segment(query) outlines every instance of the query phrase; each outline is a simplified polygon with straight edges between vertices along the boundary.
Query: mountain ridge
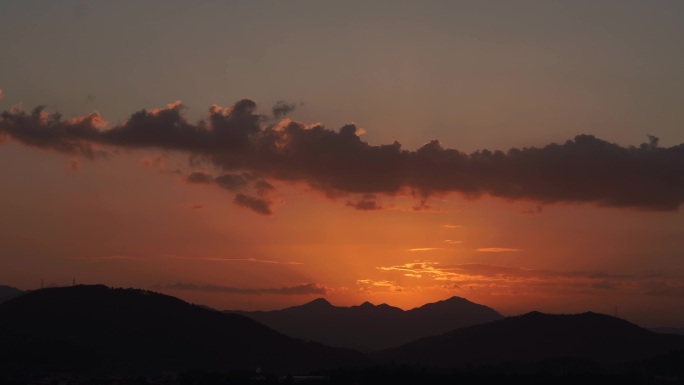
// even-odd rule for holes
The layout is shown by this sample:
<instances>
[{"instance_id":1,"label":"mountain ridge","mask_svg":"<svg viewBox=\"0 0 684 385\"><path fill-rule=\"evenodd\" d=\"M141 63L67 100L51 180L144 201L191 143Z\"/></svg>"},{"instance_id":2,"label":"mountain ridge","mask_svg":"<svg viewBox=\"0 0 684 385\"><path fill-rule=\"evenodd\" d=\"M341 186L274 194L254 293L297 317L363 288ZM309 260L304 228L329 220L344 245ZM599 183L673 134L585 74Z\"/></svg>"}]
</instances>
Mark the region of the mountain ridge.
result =
<instances>
[{"instance_id":1,"label":"mountain ridge","mask_svg":"<svg viewBox=\"0 0 684 385\"><path fill-rule=\"evenodd\" d=\"M138 289L115 289L100 285L40 289L0 304L0 353L0 373L70 372L91 372L120 373L134 370L136 374L140 373L196 369L211 370L253 369L260 367L273 372L287 373L366 364L367 358L360 353L347 349L333 348L288 337L246 317L207 309L164 294Z\"/></svg>"},{"instance_id":2,"label":"mountain ridge","mask_svg":"<svg viewBox=\"0 0 684 385\"><path fill-rule=\"evenodd\" d=\"M451 367L469 364L491 364L505 362L535 362L555 357L571 357L587 359L603 364L641 360L679 349L684 349L684 337L657 334L625 320L599 313L587 312L576 314L548 314L536 311L481 324L461 328L440 335L426 337L395 348L375 352L370 355L379 362L391 362L399 364L420 364L439 367Z\"/></svg>"},{"instance_id":3,"label":"mountain ridge","mask_svg":"<svg viewBox=\"0 0 684 385\"><path fill-rule=\"evenodd\" d=\"M318 298L304 304L273 311L249 311L229 310L225 312L244 315L264 324L287 335L332 346L346 347L366 352L397 346L425 336L443 333L461 327L503 318L503 316L489 307L471 302L464 298L455 296L444 300L405 310L386 304L375 305L367 301L361 304L347 307L333 305L323 298Z\"/></svg>"}]
</instances>

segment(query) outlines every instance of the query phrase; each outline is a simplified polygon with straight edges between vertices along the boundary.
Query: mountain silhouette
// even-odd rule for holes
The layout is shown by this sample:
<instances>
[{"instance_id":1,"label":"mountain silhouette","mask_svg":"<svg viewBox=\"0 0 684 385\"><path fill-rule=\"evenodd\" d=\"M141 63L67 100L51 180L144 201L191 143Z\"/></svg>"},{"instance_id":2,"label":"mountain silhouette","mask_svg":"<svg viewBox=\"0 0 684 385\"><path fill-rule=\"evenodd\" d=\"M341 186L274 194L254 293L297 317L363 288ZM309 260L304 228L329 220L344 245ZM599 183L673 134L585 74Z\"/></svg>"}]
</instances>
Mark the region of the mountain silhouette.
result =
<instances>
[{"instance_id":1,"label":"mountain silhouette","mask_svg":"<svg viewBox=\"0 0 684 385\"><path fill-rule=\"evenodd\" d=\"M366 302L358 306L344 307L334 306L324 299L320 298L303 305L272 311L227 311L233 313L245 315L289 336L322 343L333 346L346 347L367 352L397 346L426 336L440 334L462 327L500 319L502 315L488 307L473 303L461 297L453 297L446 300L428 304L406 311L386 304L376 305Z\"/></svg>"},{"instance_id":2,"label":"mountain silhouette","mask_svg":"<svg viewBox=\"0 0 684 385\"><path fill-rule=\"evenodd\" d=\"M555 315L533 312L523 315L458 329L442 335L423 338L396 348L380 351L372 354L373 358L380 362L393 362L399 364L419 364L441 367L454 367L466 364L480 364L510 362L534 362L557 357L572 357L592 360L604 364L640 360L684 348L684 336L658 334L621 319L606 315L591 312L571 315Z\"/></svg>"},{"instance_id":3,"label":"mountain silhouette","mask_svg":"<svg viewBox=\"0 0 684 385\"><path fill-rule=\"evenodd\" d=\"M364 364L368 360L361 353L348 349L333 348L288 337L243 316L223 313L187 303L177 298L149 291L134 289L115 289L98 285L54 288L36 290L0 304L0 373L14 373L18 375L51 373L124 374L152 373L170 370L177 371L194 369L223 371L235 369L254 369L258 367L270 372L287 373Z\"/></svg>"},{"instance_id":4,"label":"mountain silhouette","mask_svg":"<svg viewBox=\"0 0 684 385\"><path fill-rule=\"evenodd\" d=\"M666 327L656 327L654 328L649 328L649 330L657 333L668 334L675 334L684 335L684 328Z\"/></svg>"},{"instance_id":5,"label":"mountain silhouette","mask_svg":"<svg viewBox=\"0 0 684 385\"><path fill-rule=\"evenodd\" d=\"M16 297L24 293L26 293L25 292L19 289L9 286L5 285L0 285L0 303L4 302L8 300Z\"/></svg>"}]
</instances>

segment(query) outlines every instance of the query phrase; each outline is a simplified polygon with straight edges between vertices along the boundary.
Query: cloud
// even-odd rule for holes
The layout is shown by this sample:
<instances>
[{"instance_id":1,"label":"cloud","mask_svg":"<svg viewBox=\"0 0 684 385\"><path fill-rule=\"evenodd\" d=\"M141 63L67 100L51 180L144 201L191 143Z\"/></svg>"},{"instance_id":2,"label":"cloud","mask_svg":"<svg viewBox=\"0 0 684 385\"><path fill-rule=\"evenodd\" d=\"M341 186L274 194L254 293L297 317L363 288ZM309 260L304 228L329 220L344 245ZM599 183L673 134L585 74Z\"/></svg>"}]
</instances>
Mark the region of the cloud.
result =
<instances>
[{"instance_id":1,"label":"cloud","mask_svg":"<svg viewBox=\"0 0 684 385\"><path fill-rule=\"evenodd\" d=\"M364 211L371 211L380 210L383 208L382 205L377 202L375 195L371 194L366 194L360 199L356 201L347 201L346 205L353 207L357 210Z\"/></svg>"},{"instance_id":2,"label":"cloud","mask_svg":"<svg viewBox=\"0 0 684 385\"><path fill-rule=\"evenodd\" d=\"M272 215L271 205L271 201L265 199L252 197L241 193L236 194L233 202L237 205L243 207L247 208L253 211L258 214L265 215Z\"/></svg>"},{"instance_id":3,"label":"cloud","mask_svg":"<svg viewBox=\"0 0 684 385\"><path fill-rule=\"evenodd\" d=\"M238 190L247 184L247 180L242 176L238 174L233 174L227 173L216 177L215 181L217 185L225 189L230 191L234 191Z\"/></svg>"},{"instance_id":4,"label":"cloud","mask_svg":"<svg viewBox=\"0 0 684 385\"><path fill-rule=\"evenodd\" d=\"M4 97L4 93L2 89L0 89L0 99L1 101Z\"/></svg>"},{"instance_id":5,"label":"cloud","mask_svg":"<svg viewBox=\"0 0 684 385\"><path fill-rule=\"evenodd\" d=\"M201 285L191 283L177 282L177 283L161 285L162 284L153 285L153 289L167 289L172 290L195 291L236 294L257 295L271 294L282 295L292 295L325 294L329 291L326 287L318 284L310 283L293 286L289 286L273 288L242 288L227 286L207 284Z\"/></svg>"},{"instance_id":6,"label":"cloud","mask_svg":"<svg viewBox=\"0 0 684 385\"><path fill-rule=\"evenodd\" d=\"M287 102L281 100L276 103L272 108L272 113L274 117L274 118L279 119L284 117L291 112L297 107L294 103L285 103Z\"/></svg>"},{"instance_id":7,"label":"cloud","mask_svg":"<svg viewBox=\"0 0 684 385\"><path fill-rule=\"evenodd\" d=\"M256 189L257 193L257 194L262 196L267 194L272 191L276 189L275 188L274 186L268 182L264 180L257 180L254 184L254 188Z\"/></svg>"},{"instance_id":8,"label":"cloud","mask_svg":"<svg viewBox=\"0 0 684 385\"><path fill-rule=\"evenodd\" d=\"M445 265L432 261L419 261L397 265L376 267L380 271L388 274L388 279L394 279L398 276L406 277L423 282L438 282L441 286L450 290L455 289L479 290L498 295L568 295L572 294L595 295L597 290L634 295L669 297L677 297L684 296L684 278L680 276L663 275L650 273L631 275L581 271L558 271L475 263Z\"/></svg>"},{"instance_id":9,"label":"cloud","mask_svg":"<svg viewBox=\"0 0 684 385\"><path fill-rule=\"evenodd\" d=\"M519 249L511 248L493 247L489 247L487 248L479 248L475 251L480 252L500 253L503 252L516 252L521 250Z\"/></svg>"},{"instance_id":10,"label":"cloud","mask_svg":"<svg viewBox=\"0 0 684 385\"><path fill-rule=\"evenodd\" d=\"M454 225L447 224L439 226L443 228L450 229L460 228L463 226L458 225Z\"/></svg>"},{"instance_id":11,"label":"cloud","mask_svg":"<svg viewBox=\"0 0 684 385\"><path fill-rule=\"evenodd\" d=\"M250 262L261 263L274 264L297 265L302 265L302 262L280 261L272 260L268 260L253 258L231 258L209 257L171 257L174 259L183 259L197 261L214 261L237 262Z\"/></svg>"},{"instance_id":12,"label":"cloud","mask_svg":"<svg viewBox=\"0 0 684 385\"><path fill-rule=\"evenodd\" d=\"M195 204L190 207L191 210L200 210L206 208L206 205L202 204Z\"/></svg>"},{"instance_id":13,"label":"cloud","mask_svg":"<svg viewBox=\"0 0 684 385\"><path fill-rule=\"evenodd\" d=\"M366 279L357 279L356 284L365 286L365 290L368 292L373 291L387 291L397 293L404 291L403 287L399 286L395 281L380 280Z\"/></svg>"},{"instance_id":14,"label":"cloud","mask_svg":"<svg viewBox=\"0 0 684 385\"><path fill-rule=\"evenodd\" d=\"M360 130L352 123L336 131L327 129L320 124L308 125L294 121L282 121L274 125L256 113L256 103L244 98L230 107L210 106L207 118L196 123L187 122L183 114L184 106L178 101L160 109L141 110L133 114L123 123L106 130L98 112L65 121L58 113L48 114L42 106L29 112L15 108L0 114L0 132L19 142L30 146L93 158L101 154L100 147L149 148L181 151L232 176L248 173L258 179L305 183L332 196L348 194L372 194L388 196L407 193L420 198L419 208L425 208L429 197L446 193L459 193L471 199L486 195L512 200L523 200L546 204L565 202L590 203L600 206L635 208L645 210L676 210L684 201L684 144L666 148L658 146L658 138L651 136L642 145L624 147L587 135L580 135L563 143L503 151L480 150L470 154L444 147L436 139L413 151L403 149L399 142L373 146L359 138ZM265 199L240 195L235 197L235 203L263 214L271 211ZM282 102L274 107L274 115L290 112L292 106ZM361 201L349 205L358 208L373 208L374 203Z\"/></svg>"},{"instance_id":15,"label":"cloud","mask_svg":"<svg viewBox=\"0 0 684 385\"><path fill-rule=\"evenodd\" d=\"M425 247L421 248L412 248L407 250L407 251L414 252L430 251L437 250L442 250L442 248L428 247Z\"/></svg>"},{"instance_id":16,"label":"cloud","mask_svg":"<svg viewBox=\"0 0 684 385\"><path fill-rule=\"evenodd\" d=\"M210 175L204 172L198 171L194 172L192 172L186 179L189 183L202 184L210 184L214 182L214 178Z\"/></svg>"}]
</instances>

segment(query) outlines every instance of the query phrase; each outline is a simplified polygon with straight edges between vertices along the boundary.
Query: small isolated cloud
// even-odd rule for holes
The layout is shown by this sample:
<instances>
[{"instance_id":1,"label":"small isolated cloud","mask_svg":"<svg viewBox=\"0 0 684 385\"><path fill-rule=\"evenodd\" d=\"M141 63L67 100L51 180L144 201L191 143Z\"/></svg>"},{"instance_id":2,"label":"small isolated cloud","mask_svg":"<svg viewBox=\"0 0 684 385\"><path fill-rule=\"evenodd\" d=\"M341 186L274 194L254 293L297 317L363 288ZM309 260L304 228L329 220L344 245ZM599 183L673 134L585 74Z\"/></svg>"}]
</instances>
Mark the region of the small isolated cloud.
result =
<instances>
[{"instance_id":1,"label":"small isolated cloud","mask_svg":"<svg viewBox=\"0 0 684 385\"><path fill-rule=\"evenodd\" d=\"M407 250L407 251L414 252L433 251L434 250L441 250L444 248L429 247L426 247L422 248L412 248Z\"/></svg>"},{"instance_id":2,"label":"small isolated cloud","mask_svg":"<svg viewBox=\"0 0 684 385\"><path fill-rule=\"evenodd\" d=\"M324 295L330 290L326 287L315 283L310 283L291 286L268 288L247 288L208 284L199 284L180 282L162 285L161 284L153 285L153 289L167 289L172 290L195 291L219 293L257 295L271 294L280 295L302 295L315 294Z\"/></svg>"},{"instance_id":3,"label":"small isolated cloud","mask_svg":"<svg viewBox=\"0 0 684 385\"><path fill-rule=\"evenodd\" d=\"M206 206L203 204L195 204L190 207L191 210L200 210L205 208Z\"/></svg>"},{"instance_id":4,"label":"small isolated cloud","mask_svg":"<svg viewBox=\"0 0 684 385\"><path fill-rule=\"evenodd\" d=\"M215 181L217 185L227 190L232 191L237 191L243 187L247 184L247 180L242 175L226 173L215 178Z\"/></svg>"},{"instance_id":5,"label":"small isolated cloud","mask_svg":"<svg viewBox=\"0 0 684 385\"><path fill-rule=\"evenodd\" d=\"M193 172L186 178L187 182L197 184L210 184L214 182L214 178L210 175L209 174L202 171L196 171L194 172Z\"/></svg>"},{"instance_id":6,"label":"small isolated cloud","mask_svg":"<svg viewBox=\"0 0 684 385\"><path fill-rule=\"evenodd\" d=\"M272 215L271 205L271 201L266 199L258 198L246 195L242 193L237 193L233 201L236 205L247 208L259 214L264 215Z\"/></svg>"},{"instance_id":7,"label":"small isolated cloud","mask_svg":"<svg viewBox=\"0 0 684 385\"><path fill-rule=\"evenodd\" d=\"M452 240L448 239L443 241L448 244L460 244L463 242L459 240Z\"/></svg>"},{"instance_id":8,"label":"small isolated cloud","mask_svg":"<svg viewBox=\"0 0 684 385\"><path fill-rule=\"evenodd\" d=\"M367 194L360 199L356 201L347 201L346 205L354 208L361 211L369 211L380 210L383 208L381 204L378 203L375 196L371 194Z\"/></svg>"},{"instance_id":9,"label":"small isolated cloud","mask_svg":"<svg viewBox=\"0 0 684 385\"><path fill-rule=\"evenodd\" d=\"M277 119L284 118L286 115L295 110L296 106L294 103L288 103L281 100L276 103L272 108L273 117Z\"/></svg>"},{"instance_id":10,"label":"small isolated cloud","mask_svg":"<svg viewBox=\"0 0 684 385\"><path fill-rule=\"evenodd\" d=\"M457 225L445 224L440 226L443 228L450 229L460 228L463 226Z\"/></svg>"},{"instance_id":11,"label":"small isolated cloud","mask_svg":"<svg viewBox=\"0 0 684 385\"><path fill-rule=\"evenodd\" d=\"M475 251L480 252L488 252L492 253L509 252L515 252L520 251L520 249L512 248L493 247L490 247L486 248L480 248Z\"/></svg>"}]
</instances>

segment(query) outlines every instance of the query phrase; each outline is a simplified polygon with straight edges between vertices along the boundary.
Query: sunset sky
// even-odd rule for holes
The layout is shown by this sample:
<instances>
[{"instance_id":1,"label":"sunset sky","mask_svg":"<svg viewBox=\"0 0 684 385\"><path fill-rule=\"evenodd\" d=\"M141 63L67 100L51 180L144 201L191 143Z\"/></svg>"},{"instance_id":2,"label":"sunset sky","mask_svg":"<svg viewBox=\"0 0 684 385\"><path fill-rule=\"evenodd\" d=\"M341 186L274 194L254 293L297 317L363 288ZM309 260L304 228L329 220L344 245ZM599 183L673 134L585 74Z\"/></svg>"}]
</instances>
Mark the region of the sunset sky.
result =
<instances>
[{"instance_id":1,"label":"sunset sky","mask_svg":"<svg viewBox=\"0 0 684 385\"><path fill-rule=\"evenodd\" d=\"M510 315L536 310L557 313L592 311L614 314L645 326L684 326L684 118L684 2L620 0L588 1L197 1L9 1L0 2L0 281L24 290L73 282L152 289L220 309L277 309L324 297L337 306L383 302L406 309L458 295Z\"/></svg>"}]
</instances>

